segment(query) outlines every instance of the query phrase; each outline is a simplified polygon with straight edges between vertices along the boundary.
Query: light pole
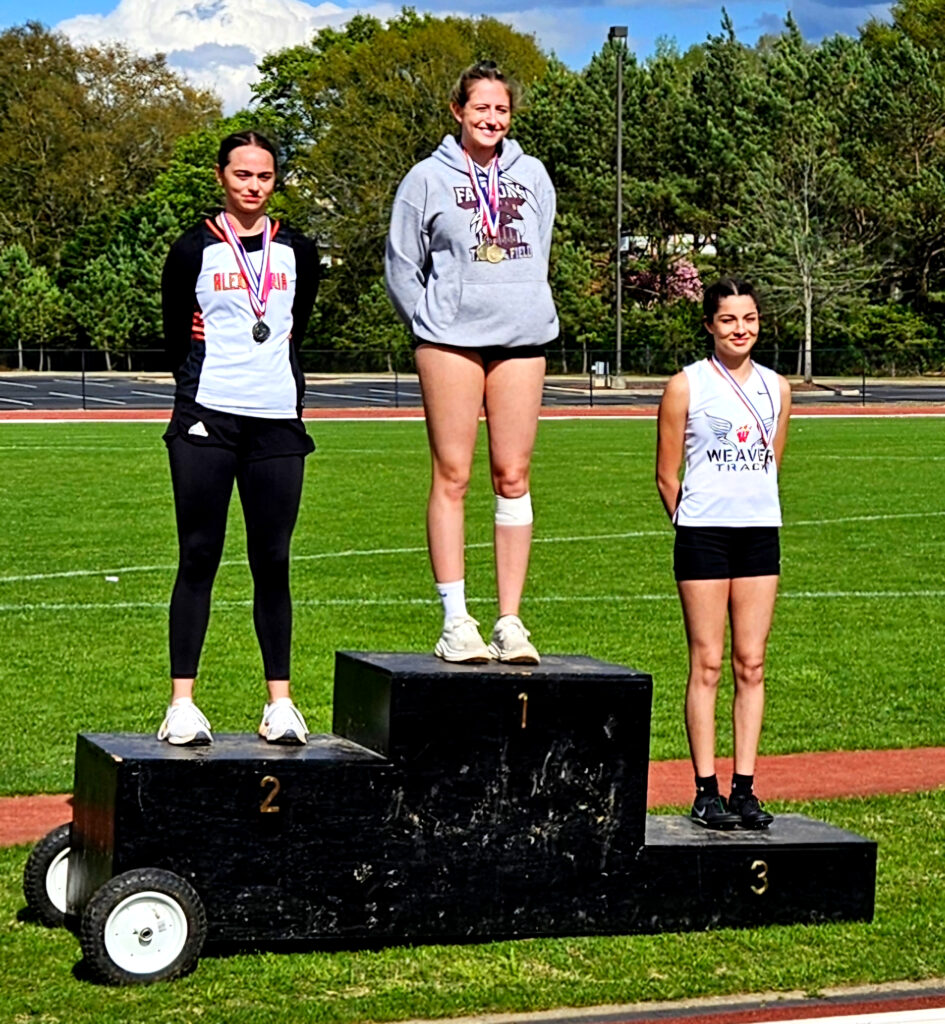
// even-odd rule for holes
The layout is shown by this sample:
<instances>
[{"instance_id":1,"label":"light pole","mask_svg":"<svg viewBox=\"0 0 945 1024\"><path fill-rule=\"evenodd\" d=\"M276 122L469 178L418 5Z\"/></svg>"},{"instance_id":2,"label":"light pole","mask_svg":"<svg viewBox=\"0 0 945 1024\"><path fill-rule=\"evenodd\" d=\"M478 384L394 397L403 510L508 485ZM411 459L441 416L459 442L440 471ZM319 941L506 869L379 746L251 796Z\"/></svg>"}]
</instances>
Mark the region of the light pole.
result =
<instances>
[{"instance_id":1,"label":"light pole","mask_svg":"<svg viewBox=\"0 0 945 1024\"><path fill-rule=\"evenodd\" d=\"M619 389L625 385L622 376L622 279L621 270L622 248L622 138L623 104L622 100L623 56L624 47L621 41L626 40L628 31L627 26L611 26L608 35L608 41L617 42L617 85L616 118L617 131L616 162L617 185L616 190L616 328L615 371L611 385Z\"/></svg>"}]
</instances>

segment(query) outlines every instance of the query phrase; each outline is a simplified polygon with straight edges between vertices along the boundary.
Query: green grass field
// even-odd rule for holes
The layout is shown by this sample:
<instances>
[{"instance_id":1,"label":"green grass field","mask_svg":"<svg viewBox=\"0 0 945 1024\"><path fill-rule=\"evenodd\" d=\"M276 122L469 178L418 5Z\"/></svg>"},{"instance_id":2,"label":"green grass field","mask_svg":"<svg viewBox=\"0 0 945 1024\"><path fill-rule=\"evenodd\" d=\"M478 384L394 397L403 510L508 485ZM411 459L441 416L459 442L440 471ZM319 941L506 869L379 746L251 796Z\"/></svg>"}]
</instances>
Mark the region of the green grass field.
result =
<instances>
[{"instance_id":1,"label":"green grass field","mask_svg":"<svg viewBox=\"0 0 945 1024\"><path fill-rule=\"evenodd\" d=\"M357 1021L602 1003L945 975L945 798L945 793L792 807L880 840L877 918L874 924L776 928L748 932L555 940L359 952L205 958L193 978L147 990L106 991L72 977L79 952L75 938L18 919L24 849L0 851L0 1020L17 1021ZM1 425L5 537L0 558L0 614L3 631L0 794L70 789L75 732L155 729L166 701L166 604L174 576L175 542L168 475L159 426L141 424ZM945 431L934 419L795 420L781 477L784 511L782 591L769 653L769 700L762 752L925 746L943 743L945 657L940 640L945 624ZM671 568L672 535L653 487L654 423L576 420L543 422L532 473L537 538L523 616L542 651L586 654L643 668L655 676L652 758L685 757L681 707L687 661ZM332 660L336 648L429 651L441 624L426 558L423 524L428 459L422 423L311 423L320 451L311 458L293 555L295 696L315 731L329 730ZM250 585L236 505L201 671L199 701L218 731L255 729L263 698L261 667L250 620ZM473 612L489 627L494 612L490 541L492 508L485 462L480 458L468 504L468 583ZM720 750L728 749L727 716L720 703Z\"/></svg>"},{"instance_id":2,"label":"green grass field","mask_svg":"<svg viewBox=\"0 0 945 1024\"><path fill-rule=\"evenodd\" d=\"M5 749L0 770L0 794L70 789L74 736L78 730L150 730L159 724L166 698L166 604L173 580L176 544L161 427L141 424L1 425L5 534L0 563L0 621L5 639L0 678L8 698L0 710ZM939 640L945 626L945 431L935 419L798 420L794 422L783 469L783 579L769 657L769 701L764 752L921 746L940 743L945 719L945 653ZM650 421L544 421L534 462L536 541L523 615L541 650L586 654L643 668L655 676L652 758L684 757L686 748L680 711L686 671L684 638L671 570L672 534L652 485L655 424ZM311 424L320 449L309 461L301 516L294 542L294 682L297 699L316 731L329 731L332 660L335 649L430 650L441 625L425 551L423 512L428 470L424 428L420 422ZM264 692L249 605L250 585L236 501L201 671L199 700L218 731L252 729L258 723ZM495 612L490 540L492 508L485 459L480 458L469 501L467 590L475 613L489 628Z\"/></svg>"}]
</instances>

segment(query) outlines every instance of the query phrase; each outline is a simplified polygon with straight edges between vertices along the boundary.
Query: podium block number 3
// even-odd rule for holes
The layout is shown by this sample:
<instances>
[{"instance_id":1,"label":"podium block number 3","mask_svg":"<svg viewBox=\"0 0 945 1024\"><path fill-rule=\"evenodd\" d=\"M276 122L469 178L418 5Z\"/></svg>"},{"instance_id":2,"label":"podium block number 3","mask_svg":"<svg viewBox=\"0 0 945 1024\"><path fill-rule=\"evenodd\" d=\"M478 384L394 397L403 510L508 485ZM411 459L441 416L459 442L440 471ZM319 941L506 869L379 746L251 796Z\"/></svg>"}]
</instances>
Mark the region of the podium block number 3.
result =
<instances>
[{"instance_id":1,"label":"podium block number 3","mask_svg":"<svg viewBox=\"0 0 945 1024\"><path fill-rule=\"evenodd\" d=\"M261 788L271 787L260 806L260 813L279 813L280 807L272 802L280 791L281 785L276 776L268 775L261 779L260 784Z\"/></svg>"},{"instance_id":2,"label":"podium block number 3","mask_svg":"<svg viewBox=\"0 0 945 1024\"><path fill-rule=\"evenodd\" d=\"M763 860L757 859L751 863L751 871L756 882L751 887L751 891L757 895L762 895L768 891L769 887L768 864Z\"/></svg>"}]
</instances>

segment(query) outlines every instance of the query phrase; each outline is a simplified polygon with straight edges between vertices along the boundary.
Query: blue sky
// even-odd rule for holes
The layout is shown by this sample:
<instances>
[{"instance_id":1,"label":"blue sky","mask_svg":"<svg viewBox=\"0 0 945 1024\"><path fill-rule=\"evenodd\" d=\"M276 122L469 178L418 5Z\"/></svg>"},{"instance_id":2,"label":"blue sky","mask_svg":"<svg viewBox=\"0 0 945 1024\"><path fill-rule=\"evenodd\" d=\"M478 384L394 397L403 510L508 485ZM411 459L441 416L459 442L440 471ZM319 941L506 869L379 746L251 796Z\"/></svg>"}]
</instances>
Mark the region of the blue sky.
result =
<instances>
[{"instance_id":1,"label":"blue sky","mask_svg":"<svg viewBox=\"0 0 945 1024\"><path fill-rule=\"evenodd\" d=\"M358 9L384 19L399 11L402 0L314 0L305 3L298 0L35 0L29 5L0 0L0 28L24 22L27 17L63 31L78 45L91 45L117 40L141 52L164 52L171 66L220 96L228 113L249 102L251 81L256 77L256 65L266 53L309 40L320 27L340 25ZM682 50L721 30L722 0L633 0L581 3L576 0L412 0L416 9L441 14L492 15L535 37L544 50L553 51L572 68L581 69L602 45L611 25L627 25L629 48L641 58L651 55L660 37L674 39ZM740 40L752 45L762 33L780 31L789 8L805 37L813 42L838 32L854 35L871 17L888 18L890 2L865 3L860 0L725 0Z\"/></svg>"},{"instance_id":2,"label":"blue sky","mask_svg":"<svg viewBox=\"0 0 945 1024\"><path fill-rule=\"evenodd\" d=\"M665 2L577 3L572 0L545 1L540 5L524 0L455 0L439 3L413 0L417 9L503 15L536 33L540 43L557 52L570 66L582 67L605 38L610 24L628 25L632 50L643 56L651 53L659 36L674 37L682 48L702 40L719 29L722 4L716 0L669 0ZM727 0L726 6L733 19L740 39L752 43L761 32L778 28L790 7L805 36L813 41L838 31L852 34L871 16L883 17L890 3L865 3L854 0L799 0L795 2L750 2ZM35 0L29 5L0 0L0 27L23 22L28 17L50 26L84 13L106 15L117 7L117 0ZM340 8L352 8L373 6L334 0Z\"/></svg>"}]
</instances>

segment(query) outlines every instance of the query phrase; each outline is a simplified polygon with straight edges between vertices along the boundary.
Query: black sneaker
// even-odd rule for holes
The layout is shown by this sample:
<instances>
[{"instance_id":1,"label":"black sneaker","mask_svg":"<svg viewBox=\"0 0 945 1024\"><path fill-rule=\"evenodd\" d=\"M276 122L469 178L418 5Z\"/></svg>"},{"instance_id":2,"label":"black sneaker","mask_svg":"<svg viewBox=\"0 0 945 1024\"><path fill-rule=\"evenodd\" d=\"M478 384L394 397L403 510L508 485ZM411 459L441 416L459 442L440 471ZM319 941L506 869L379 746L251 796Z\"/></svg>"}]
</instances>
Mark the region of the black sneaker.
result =
<instances>
[{"instance_id":1,"label":"black sneaker","mask_svg":"<svg viewBox=\"0 0 945 1024\"><path fill-rule=\"evenodd\" d=\"M729 830L734 828L743 821L741 815L730 812L723 797L719 795L699 794L695 800L690 815L691 820L707 828L723 830Z\"/></svg>"},{"instance_id":2,"label":"black sneaker","mask_svg":"<svg viewBox=\"0 0 945 1024\"><path fill-rule=\"evenodd\" d=\"M753 792L746 794L732 794L729 800L729 807L732 813L738 817L739 823L743 828L755 830L766 829L772 824L775 816L764 810L763 806Z\"/></svg>"}]
</instances>

